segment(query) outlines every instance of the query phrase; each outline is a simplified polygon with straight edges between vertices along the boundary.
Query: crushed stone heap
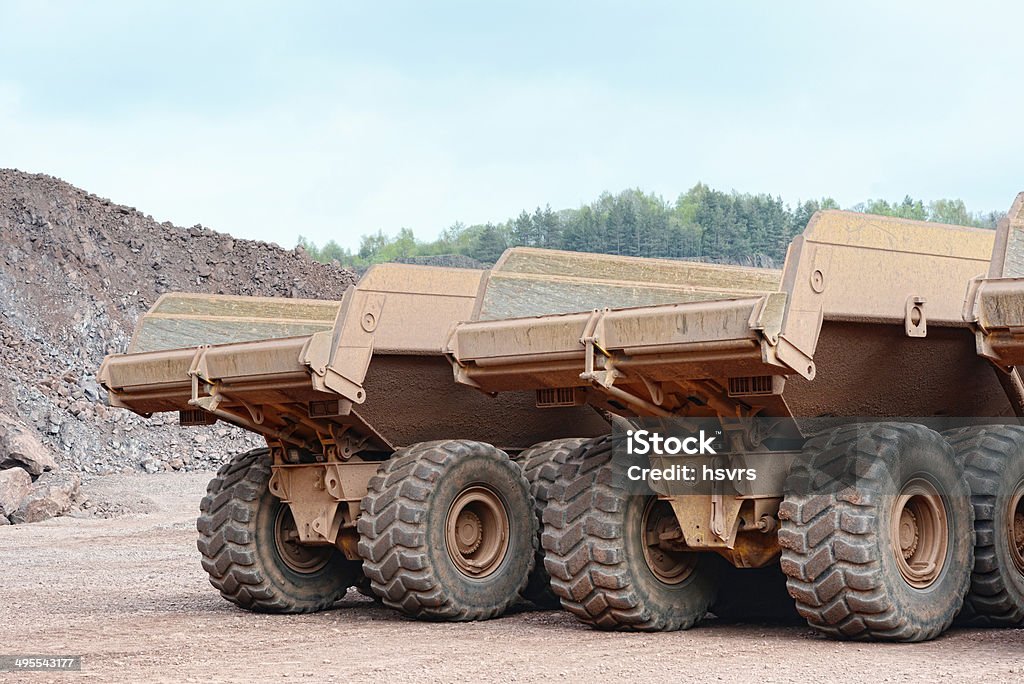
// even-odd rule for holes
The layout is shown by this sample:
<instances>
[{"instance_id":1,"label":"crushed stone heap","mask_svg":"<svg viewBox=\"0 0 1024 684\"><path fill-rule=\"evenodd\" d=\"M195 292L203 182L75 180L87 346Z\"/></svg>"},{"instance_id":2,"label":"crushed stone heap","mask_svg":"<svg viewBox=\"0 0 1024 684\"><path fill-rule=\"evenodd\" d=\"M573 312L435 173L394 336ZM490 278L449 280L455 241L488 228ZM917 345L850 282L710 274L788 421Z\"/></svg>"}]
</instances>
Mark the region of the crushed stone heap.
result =
<instances>
[{"instance_id":1,"label":"crushed stone heap","mask_svg":"<svg viewBox=\"0 0 1024 684\"><path fill-rule=\"evenodd\" d=\"M50 176L0 168L0 373L0 414L6 424L19 423L53 453L56 470L95 475L142 469L150 472L215 468L225 457L253 446L254 436L224 424L184 431L175 427L177 416L166 415L147 420L125 411L106 409L105 394L93 377L105 354L125 350L138 317L166 291L338 299L356 276L340 266L315 262L300 249L288 250L273 244L234 238L198 225L188 228L161 223L131 207L119 205Z\"/></svg>"}]
</instances>

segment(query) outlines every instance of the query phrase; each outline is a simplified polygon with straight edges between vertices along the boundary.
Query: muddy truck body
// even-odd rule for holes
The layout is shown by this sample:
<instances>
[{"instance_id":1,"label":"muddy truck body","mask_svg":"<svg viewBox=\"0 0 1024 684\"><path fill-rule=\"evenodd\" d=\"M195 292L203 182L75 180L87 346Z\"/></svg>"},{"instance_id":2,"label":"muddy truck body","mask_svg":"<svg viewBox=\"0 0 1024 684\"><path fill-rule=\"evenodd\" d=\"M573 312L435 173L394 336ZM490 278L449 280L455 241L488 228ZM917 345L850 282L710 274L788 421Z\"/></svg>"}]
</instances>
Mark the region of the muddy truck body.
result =
<instances>
[{"instance_id":1,"label":"muddy truck body","mask_svg":"<svg viewBox=\"0 0 1024 684\"><path fill-rule=\"evenodd\" d=\"M456 381L444 349L457 322L564 312L616 303L625 306L705 299L738 289L752 294L770 288L779 274L756 269L513 248L489 271L386 264L373 267L338 302L170 293L161 297L140 321L126 353L108 356L98 373L112 404L144 415L177 410L182 425L208 425L221 420L264 436L268 448L237 456L219 471L201 505L199 548L211 580L225 598L249 610L302 613L330 606L353 585L414 617L457 620L495 617L523 595L537 604L556 605L538 554L539 500L551 467L539 467L538 454L570 452L586 438L609 432L609 416L591 404L540 407L532 390L489 396Z\"/></svg>"},{"instance_id":2,"label":"muddy truck body","mask_svg":"<svg viewBox=\"0 0 1024 684\"><path fill-rule=\"evenodd\" d=\"M106 358L99 376L113 404L144 414L178 410L185 425L224 421L264 435L268 447L233 458L211 480L197 525L203 564L222 596L247 609L274 612L326 609L353 585L411 616L441 621L497 617L522 596L540 606L560 606L597 628L648 631L690 628L710 611L723 619L800 617L825 634L840 638L919 641L940 635L954 621L1016 626L1024 617L1024 434L1015 423L1024 409L1024 388L1015 368L1024 354L1024 248L1020 199L997 232L841 212L819 212L791 245L782 271L524 249L509 250L490 272L389 265L375 267L338 302L167 295L142 319L127 353ZM622 434L639 420L706 428L718 434L714 457L691 456L687 464L756 471L756 480L721 480L698 492L666 479L630 482L619 454ZM650 471L678 463L660 454L647 460Z\"/></svg>"},{"instance_id":3,"label":"muddy truck body","mask_svg":"<svg viewBox=\"0 0 1024 684\"><path fill-rule=\"evenodd\" d=\"M1024 216L1020 196L997 232L835 211L818 212L791 245L778 285L769 293L651 306L597 309L570 314L461 323L447 346L459 381L490 394L531 389L570 403L591 403L634 422L623 425L704 426L711 419L722 439L714 457L649 457L651 468L709 464L739 473L756 471L756 478L713 482L699 489L680 478L652 478L636 487L615 437L592 440L567 457L547 488L541 546L552 589L565 608L587 623L604 629L663 630L689 627L711 610L721 616L783 616L794 610L820 632L839 638L916 641L937 637L958 618L967 623L1011 626L1024 620L1024 432L1019 425L1024 393L1016 367L1024 356ZM718 557L741 571L723 572Z\"/></svg>"}]
</instances>

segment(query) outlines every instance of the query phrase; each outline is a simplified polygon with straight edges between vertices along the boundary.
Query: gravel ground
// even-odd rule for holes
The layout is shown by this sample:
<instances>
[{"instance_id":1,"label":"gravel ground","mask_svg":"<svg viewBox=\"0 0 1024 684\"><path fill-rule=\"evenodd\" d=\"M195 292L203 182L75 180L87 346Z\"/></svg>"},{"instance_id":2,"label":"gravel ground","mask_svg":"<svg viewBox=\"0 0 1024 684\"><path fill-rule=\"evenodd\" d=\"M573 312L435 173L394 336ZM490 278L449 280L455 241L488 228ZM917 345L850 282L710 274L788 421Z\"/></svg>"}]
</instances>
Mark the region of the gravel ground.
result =
<instances>
[{"instance_id":1,"label":"gravel ground","mask_svg":"<svg viewBox=\"0 0 1024 684\"><path fill-rule=\"evenodd\" d=\"M209 473L168 473L153 475L114 475L95 479L82 486L91 500L111 509L136 511L120 518L60 518L36 524L0 528L3 580L0 591L0 654L83 655L82 673L0 675L0 681L240 681L293 679L315 681L591 681L646 680L794 682L815 681L1024 681L1024 630L957 630L934 642L912 645L837 643L822 639L803 627L717 624L714 620L688 632L642 635L595 632L560 612L524 612L484 623L432 624L412 622L352 592L335 610L309 616L271 616L246 613L223 601L206 581L195 547L194 517Z\"/></svg>"}]
</instances>

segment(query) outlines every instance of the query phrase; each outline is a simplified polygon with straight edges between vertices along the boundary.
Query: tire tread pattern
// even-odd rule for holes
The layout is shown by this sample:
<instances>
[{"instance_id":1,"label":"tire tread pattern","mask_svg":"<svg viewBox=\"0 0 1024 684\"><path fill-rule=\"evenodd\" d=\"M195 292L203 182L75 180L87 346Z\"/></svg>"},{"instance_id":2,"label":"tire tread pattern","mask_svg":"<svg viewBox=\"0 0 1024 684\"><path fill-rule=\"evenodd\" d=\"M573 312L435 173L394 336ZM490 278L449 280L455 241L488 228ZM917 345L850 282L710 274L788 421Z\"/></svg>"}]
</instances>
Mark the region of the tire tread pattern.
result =
<instances>
[{"instance_id":1,"label":"tire tread pattern","mask_svg":"<svg viewBox=\"0 0 1024 684\"><path fill-rule=\"evenodd\" d=\"M516 456L514 460L522 467L534 498L538 524L538 542L535 559L535 564L526 587L522 593L523 597L539 608L559 608L559 598L550 587L551 579L544 566L544 551L540 541L540 536L543 530L543 514L548 502L551 488L556 482L561 466L569 455L589 440L585 438L566 438L539 443L525 450Z\"/></svg>"},{"instance_id":2,"label":"tire tread pattern","mask_svg":"<svg viewBox=\"0 0 1024 684\"><path fill-rule=\"evenodd\" d=\"M662 611L643 598L633 585L623 545L622 511L628 500L626 494L614 484L612 438L607 436L588 442L573 452L559 454L553 461L561 465L558 476L551 485L548 504L543 513L544 527L542 538L545 566L551 578L551 586L564 608L584 623L605 630L636 631L672 631L691 627L699 618L688 620L668 611Z\"/></svg>"},{"instance_id":3,"label":"tire tread pattern","mask_svg":"<svg viewBox=\"0 0 1024 684\"><path fill-rule=\"evenodd\" d=\"M356 526L360 534L358 550L364 560L363 571L369 579L373 590L386 605L413 617L430 620L464 621L492 619L500 615L518 598L514 595L500 605L484 608L460 604L445 592L428 559L427 535L424 524L431 502L431 492L448 467L461 459L484 452L505 463L520 479L523 490L529 492L529 485L521 470L504 452L488 444L466 440L441 440L415 444L397 451L369 482L368 492L362 501L362 513ZM536 538L536 520L531 518L530 539ZM525 588L528 578L525 574L518 593Z\"/></svg>"},{"instance_id":4,"label":"tire tread pattern","mask_svg":"<svg viewBox=\"0 0 1024 684\"><path fill-rule=\"evenodd\" d=\"M1019 595L1015 597L1011 592L1004 573L1015 569L1002 567L996 552L997 535L994 518L997 510L997 494L1007 466L1017 459L1024 458L1024 427L1009 425L990 425L961 428L943 433L963 460L974 512L976 537L974 566L969 590L958 622L972 626L991 627L1016 627L1024 623L1024 606Z\"/></svg>"},{"instance_id":5,"label":"tire tread pattern","mask_svg":"<svg viewBox=\"0 0 1024 684\"><path fill-rule=\"evenodd\" d=\"M262 569L255 527L260 501L267 487L271 473L270 451L264 448L240 454L220 468L208 485L206 496L201 500L197 529L200 535L196 545L202 556L202 566L207 572L211 583L225 599L247 610L271 613L306 613L322 610L330 606L344 595L344 589L335 594L323 595L300 591L292 597L279 590Z\"/></svg>"},{"instance_id":6,"label":"tire tread pattern","mask_svg":"<svg viewBox=\"0 0 1024 684\"><path fill-rule=\"evenodd\" d=\"M938 620L920 621L901 613L887 597L884 573L876 551L878 538L874 515L891 464L897 462L900 442L938 437L934 432L920 425L905 423L881 423L869 425L849 425L811 438L804 446L804 457L795 464L787 478L785 499L780 508L779 542L782 549L781 568L788 577L787 586L799 612L815 630L835 638L911 642L935 638L950 626L962 601L962 594L955 608ZM844 458L857 474L862 485L833 492L815 492L839 460Z\"/></svg>"}]
</instances>

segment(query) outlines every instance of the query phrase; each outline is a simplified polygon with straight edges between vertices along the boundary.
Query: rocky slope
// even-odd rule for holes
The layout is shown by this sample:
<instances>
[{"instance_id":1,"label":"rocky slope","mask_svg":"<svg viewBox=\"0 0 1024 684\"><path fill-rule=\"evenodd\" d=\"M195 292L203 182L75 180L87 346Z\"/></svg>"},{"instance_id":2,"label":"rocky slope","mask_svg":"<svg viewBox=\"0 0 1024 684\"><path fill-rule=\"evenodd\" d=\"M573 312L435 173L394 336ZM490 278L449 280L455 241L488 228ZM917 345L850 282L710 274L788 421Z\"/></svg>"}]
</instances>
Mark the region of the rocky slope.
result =
<instances>
[{"instance_id":1,"label":"rocky slope","mask_svg":"<svg viewBox=\"0 0 1024 684\"><path fill-rule=\"evenodd\" d=\"M94 377L104 354L125 349L137 319L164 291L177 291L337 299L355 276L339 266L316 263L299 250L286 250L272 244L237 239L197 225L188 229L157 221L133 208L119 205L49 176L0 168L0 417L0 461L4 461L12 439L35 440L54 458L55 469L66 473L101 474L141 469L151 471L211 468L224 458L257 442L251 435L222 424L206 428L178 429L176 415L165 415L146 420L122 410L107 409L104 394Z\"/></svg>"}]
</instances>

